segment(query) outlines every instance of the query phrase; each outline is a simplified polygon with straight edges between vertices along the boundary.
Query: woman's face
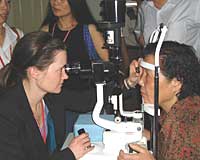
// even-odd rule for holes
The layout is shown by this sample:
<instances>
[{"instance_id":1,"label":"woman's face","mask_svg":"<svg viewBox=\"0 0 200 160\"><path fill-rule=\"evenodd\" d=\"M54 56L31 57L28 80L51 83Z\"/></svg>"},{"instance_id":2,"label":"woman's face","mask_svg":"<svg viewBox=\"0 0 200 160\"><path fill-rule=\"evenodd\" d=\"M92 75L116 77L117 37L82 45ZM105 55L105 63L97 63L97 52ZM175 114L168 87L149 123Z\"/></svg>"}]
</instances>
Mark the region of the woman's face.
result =
<instances>
[{"instance_id":1,"label":"woman's face","mask_svg":"<svg viewBox=\"0 0 200 160\"><path fill-rule=\"evenodd\" d=\"M175 102L174 102L176 98L175 89L172 80L168 80L160 71L159 76L159 105L164 109L172 106ZM143 68L141 70L141 77L139 81L139 85L141 86L141 94L145 103L155 104L154 103L154 72L155 71ZM149 63L154 64L154 57L153 55L149 55L144 58L144 61Z\"/></svg>"},{"instance_id":2,"label":"woman's face","mask_svg":"<svg viewBox=\"0 0 200 160\"><path fill-rule=\"evenodd\" d=\"M52 10L55 16L60 17L62 17L67 16L71 14L71 10L70 5L69 6L68 0L50 0L50 4L52 8Z\"/></svg>"},{"instance_id":3,"label":"woman's face","mask_svg":"<svg viewBox=\"0 0 200 160\"><path fill-rule=\"evenodd\" d=\"M62 50L58 50L55 57L54 58L54 62L46 69L42 71L39 71L39 72L36 83L37 83L37 85L43 92L48 93L60 93L61 91L62 86L65 79L68 79L68 76L65 71L66 59L66 51Z\"/></svg>"},{"instance_id":4,"label":"woman's face","mask_svg":"<svg viewBox=\"0 0 200 160\"><path fill-rule=\"evenodd\" d=\"M0 0L0 25L1 25L5 22L6 22L7 19L9 14L10 8L10 0Z\"/></svg>"}]
</instances>

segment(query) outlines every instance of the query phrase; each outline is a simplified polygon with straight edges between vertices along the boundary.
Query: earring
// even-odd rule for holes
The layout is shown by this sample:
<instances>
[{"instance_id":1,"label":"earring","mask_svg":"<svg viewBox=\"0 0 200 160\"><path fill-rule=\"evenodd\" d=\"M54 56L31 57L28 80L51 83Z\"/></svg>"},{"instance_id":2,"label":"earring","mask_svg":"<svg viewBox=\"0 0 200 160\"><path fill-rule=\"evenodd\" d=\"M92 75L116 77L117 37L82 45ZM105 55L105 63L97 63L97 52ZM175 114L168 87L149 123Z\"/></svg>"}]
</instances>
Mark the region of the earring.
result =
<instances>
[{"instance_id":1,"label":"earring","mask_svg":"<svg viewBox=\"0 0 200 160\"><path fill-rule=\"evenodd\" d=\"M180 96L180 92L176 94L176 97L179 98Z\"/></svg>"}]
</instances>

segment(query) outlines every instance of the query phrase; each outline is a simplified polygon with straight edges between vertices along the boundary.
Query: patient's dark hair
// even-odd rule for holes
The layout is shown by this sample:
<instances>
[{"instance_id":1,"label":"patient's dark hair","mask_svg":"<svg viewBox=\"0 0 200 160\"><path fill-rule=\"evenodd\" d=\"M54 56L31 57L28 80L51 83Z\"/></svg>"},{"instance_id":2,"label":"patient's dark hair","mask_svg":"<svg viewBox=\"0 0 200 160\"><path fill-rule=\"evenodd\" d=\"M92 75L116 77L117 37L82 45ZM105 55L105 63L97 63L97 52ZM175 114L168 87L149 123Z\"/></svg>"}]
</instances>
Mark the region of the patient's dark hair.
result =
<instances>
[{"instance_id":1,"label":"patient's dark hair","mask_svg":"<svg viewBox=\"0 0 200 160\"><path fill-rule=\"evenodd\" d=\"M160 52L160 68L163 75L169 79L177 78L182 84L182 88L181 89L179 97L178 95L179 100L184 98L188 96L200 95L200 63L196 55L195 54L195 50L190 46L176 42L170 41L165 41L167 42L163 42ZM155 54L155 50L157 45L157 43L151 43L153 44L148 44L144 51L143 50L144 57L150 54Z\"/></svg>"},{"instance_id":2,"label":"patient's dark hair","mask_svg":"<svg viewBox=\"0 0 200 160\"><path fill-rule=\"evenodd\" d=\"M58 50L66 50L66 48L62 41L58 39L52 38L51 34L45 32L39 31L38 32L34 32L27 34L21 39L18 42L13 52L13 56L10 63L5 66L4 68L0 70L0 88L5 88L14 86L19 80L27 78L27 68L31 66L34 66L41 70L42 70L46 69L49 65L53 63L55 57Z\"/></svg>"}]
</instances>

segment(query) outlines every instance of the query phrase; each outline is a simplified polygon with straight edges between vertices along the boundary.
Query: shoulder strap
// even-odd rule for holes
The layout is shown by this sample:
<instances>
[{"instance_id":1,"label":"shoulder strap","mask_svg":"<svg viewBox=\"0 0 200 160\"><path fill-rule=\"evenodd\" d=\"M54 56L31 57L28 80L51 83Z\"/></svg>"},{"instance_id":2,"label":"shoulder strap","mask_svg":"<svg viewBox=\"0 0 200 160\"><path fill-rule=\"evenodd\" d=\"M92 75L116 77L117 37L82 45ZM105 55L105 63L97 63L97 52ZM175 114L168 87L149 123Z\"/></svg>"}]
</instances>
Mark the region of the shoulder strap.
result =
<instances>
[{"instance_id":1,"label":"shoulder strap","mask_svg":"<svg viewBox=\"0 0 200 160\"><path fill-rule=\"evenodd\" d=\"M85 44L87 48L88 54L90 58L90 60L100 60L100 58L98 54L97 53L92 40L88 27L88 25L83 25L83 33Z\"/></svg>"},{"instance_id":2,"label":"shoulder strap","mask_svg":"<svg viewBox=\"0 0 200 160\"><path fill-rule=\"evenodd\" d=\"M17 37L17 41L19 41L20 37L20 36L16 28L15 27L11 27L12 30L16 33Z\"/></svg>"},{"instance_id":3,"label":"shoulder strap","mask_svg":"<svg viewBox=\"0 0 200 160\"><path fill-rule=\"evenodd\" d=\"M54 27L55 23L52 23L48 24L48 32L52 34L53 30L53 25Z\"/></svg>"}]
</instances>

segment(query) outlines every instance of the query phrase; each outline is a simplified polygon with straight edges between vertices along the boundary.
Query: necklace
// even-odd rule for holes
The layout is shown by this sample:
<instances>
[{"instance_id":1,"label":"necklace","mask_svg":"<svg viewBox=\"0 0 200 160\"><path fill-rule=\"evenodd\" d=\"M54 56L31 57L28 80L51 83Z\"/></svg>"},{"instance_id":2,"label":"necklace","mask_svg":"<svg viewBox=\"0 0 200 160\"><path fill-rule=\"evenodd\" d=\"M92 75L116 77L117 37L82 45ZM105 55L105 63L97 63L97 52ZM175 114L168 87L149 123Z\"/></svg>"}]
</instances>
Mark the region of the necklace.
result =
<instances>
[{"instance_id":1,"label":"necklace","mask_svg":"<svg viewBox=\"0 0 200 160\"><path fill-rule=\"evenodd\" d=\"M47 133L47 129L46 131L47 125L46 123L45 120L46 122L45 118L46 120L45 116L46 118L45 111L45 104L43 100L42 100L40 104L41 108L39 114L34 114L34 117L36 121L40 131L42 138L45 144L46 143Z\"/></svg>"},{"instance_id":2,"label":"necklace","mask_svg":"<svg viewBox=\"0 0 200 160\"><path fill-rule=\"evenodd\" d=\"M44 108L43 101L41 101L39 105L40 107L39 112L38 110L36 114L36 110L35 113L33 113L35 119L39 127L40 125L41 127L42 122L43 124L44 116Z\"/></svg>"},{"instance_id":3,"label":"necklace","mask_svg":"<svg viewBox=\"0 0 200 160\"><path fill-rule=\"evenodd\" d=\"M67 31L67 32L64 37L63 41L64 43L67 39L69 35L71 30ZM54 35L56 25L56 22L53 27L52 34L52 38Z\"/></svg>"}]
</instances>

